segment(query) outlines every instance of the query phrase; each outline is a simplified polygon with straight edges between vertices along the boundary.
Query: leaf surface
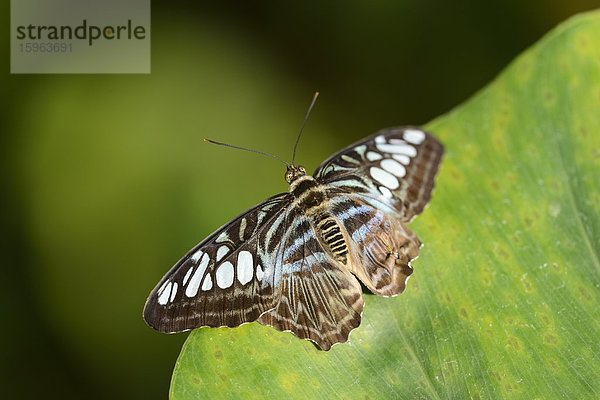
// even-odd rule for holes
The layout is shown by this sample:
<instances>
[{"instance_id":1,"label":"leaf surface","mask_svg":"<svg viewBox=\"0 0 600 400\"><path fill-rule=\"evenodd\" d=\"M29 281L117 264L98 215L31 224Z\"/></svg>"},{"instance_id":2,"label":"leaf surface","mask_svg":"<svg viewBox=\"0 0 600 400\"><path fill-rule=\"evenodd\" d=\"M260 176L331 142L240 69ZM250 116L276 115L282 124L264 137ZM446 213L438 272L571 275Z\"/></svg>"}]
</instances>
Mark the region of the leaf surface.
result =
<instances>
[{"instance_id":1,"label":"leaf surface","mask_svg":"<svg viewBox=\"0 0 600 400\"><path fill-rule=\"evenodd\" d=\"M334 346L330 352L319 351L311 343L253 322L234 329L199 329L190 334L177 361L171 385L172 399L221 398L433 398L600 398L600 12L579 15L558 27L511 64L497 79L460 107L426 125L445 144L446 152L430 207L410 225L425 244L405 294L393 299L366 295L362 325L351 334L349 343Z\"/></svg>"}]
</instances>

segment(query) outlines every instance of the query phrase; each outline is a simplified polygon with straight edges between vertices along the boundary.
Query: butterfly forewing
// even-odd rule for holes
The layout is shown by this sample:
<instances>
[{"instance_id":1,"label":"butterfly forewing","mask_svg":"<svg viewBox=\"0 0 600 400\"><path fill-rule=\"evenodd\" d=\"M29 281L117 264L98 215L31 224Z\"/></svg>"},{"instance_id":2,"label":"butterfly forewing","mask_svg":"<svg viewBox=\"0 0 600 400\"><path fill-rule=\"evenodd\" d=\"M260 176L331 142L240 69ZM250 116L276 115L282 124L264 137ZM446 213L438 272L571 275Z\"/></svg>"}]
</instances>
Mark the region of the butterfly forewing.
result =
<instances>
[{"instance_id":1,"label":"butterfly forewing","mask_svg":"<svg viewBox=\"0 0 600 400\"><path fill-rule=\"evenodd\" d=\"M165 276L151 293L145 305L144 318L149 325L162 332L178 332L202 326L237 326L245 322L256 320L261 313L272 308L272 270L272 260L265 247L260 245L259 241L266 242L272 222L285 213L285 205L289 200L289 194L282 194L273 197L242 214L226 225L215 232L185 255Z\"/></svg>"},{"instance_id":2,"label":"butterfly forewing","mask_svg":"<svg viewBox=\"0 0 600 400\"><path fill-rule=\"evenodd\" d=\"M430 199L436 173L443 153L443 146L431 135L419 128L391 128L382 130L367 138L351 145L330 157L315 172L315 178L324 183L342 189L347 193L361 193L392 206L397 212L396 217L404 221L409 221L423 210Z\"/></svg>"}]
</instances>

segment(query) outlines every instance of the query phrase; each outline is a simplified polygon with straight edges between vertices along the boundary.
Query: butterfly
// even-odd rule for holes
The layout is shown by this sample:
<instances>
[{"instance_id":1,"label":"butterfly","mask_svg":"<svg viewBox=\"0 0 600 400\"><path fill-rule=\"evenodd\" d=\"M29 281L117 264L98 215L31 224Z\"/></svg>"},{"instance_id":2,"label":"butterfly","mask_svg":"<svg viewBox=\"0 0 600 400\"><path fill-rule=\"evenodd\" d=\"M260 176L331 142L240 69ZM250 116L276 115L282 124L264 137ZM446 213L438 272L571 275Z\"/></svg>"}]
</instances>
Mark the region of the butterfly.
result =
<instances>
[{"instance_id":1,"label":"butterfly","mask_svg":"<svg viewBox=\"0 0 600 400\"><path fill-rule=\"evenodd\" d=\"M396 296L403 291L412 272L411 262L419 253L421 242L406 226L430 201L434 180L444 150L442 144L430 134L415 126L384 129L337 152L319 166L311 177L302 166L288 165L285 176L290 191L272 197L243 213L210 235L179 260L151 292L146 302L143 315L148 325L161 332L174 333L201 327L235 327L247 322L255 321L312 341L324 351L337 343L346 342L351 331L360 325L364 302L360 280L372 293L382 296Z\"/></svg>"}]
</instances>

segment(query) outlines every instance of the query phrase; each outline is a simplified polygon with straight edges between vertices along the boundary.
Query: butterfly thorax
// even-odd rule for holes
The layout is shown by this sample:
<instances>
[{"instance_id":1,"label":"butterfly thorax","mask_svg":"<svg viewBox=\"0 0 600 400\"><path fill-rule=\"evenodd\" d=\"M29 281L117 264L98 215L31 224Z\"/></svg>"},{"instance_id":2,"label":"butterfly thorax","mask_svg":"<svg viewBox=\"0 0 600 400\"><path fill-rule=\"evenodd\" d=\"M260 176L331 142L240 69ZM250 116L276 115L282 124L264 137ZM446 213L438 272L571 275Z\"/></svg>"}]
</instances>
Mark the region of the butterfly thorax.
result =
<instances>
[{"instance_id":1,"label":"butterfly thorax","mask_svg":"<svg viewBox=\"0 0 600 400\"><path fill-rule=\"evenodd\" d=\"M294 197L293 207L298 207L309 219L319 239L330 252L331 256L340 262L346 265L348 251L348 247L340 226L336 219L329 212L330 206L325 186L321 184L309 175L302 175L290 183L290 192Z\"/></svg>"},{"instance_id":2,"label":"butterfly thorax","mask_svg":"<svg viewBox=\"0 0 600 400\"><path fill-rule=\"evenodd\" d=\"M310 175L305 175L298 178L291 183L289 189L290 193L295 197L295 206L300 207L306 215L310 212L313 212L325 205L326 195L324 188Z\"/></svg>"}]
</instances>

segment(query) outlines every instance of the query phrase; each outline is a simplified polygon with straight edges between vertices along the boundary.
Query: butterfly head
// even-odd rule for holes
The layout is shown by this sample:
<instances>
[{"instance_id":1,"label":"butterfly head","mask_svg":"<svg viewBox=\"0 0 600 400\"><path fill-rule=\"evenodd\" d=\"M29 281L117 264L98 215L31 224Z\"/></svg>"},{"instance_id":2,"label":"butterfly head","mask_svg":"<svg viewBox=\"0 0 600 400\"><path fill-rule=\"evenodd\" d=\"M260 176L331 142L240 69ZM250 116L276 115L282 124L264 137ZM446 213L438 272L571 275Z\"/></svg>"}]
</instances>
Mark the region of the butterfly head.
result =
<instances>
[{"instance_id":1,"label":"butterfly head","mask_svg":"<svg viewBox=\"0 0 600 400\"><path fill-rule=\"evenodd\" d=\"M306 171L304 167L303 166L289 165L288 164L287 169L287 170L285 174L285 179L288 184L290 184L299 178L304 176L306 175Z\"/></svg>"}]
</instances>

